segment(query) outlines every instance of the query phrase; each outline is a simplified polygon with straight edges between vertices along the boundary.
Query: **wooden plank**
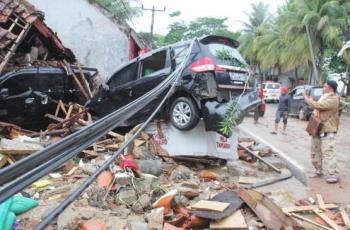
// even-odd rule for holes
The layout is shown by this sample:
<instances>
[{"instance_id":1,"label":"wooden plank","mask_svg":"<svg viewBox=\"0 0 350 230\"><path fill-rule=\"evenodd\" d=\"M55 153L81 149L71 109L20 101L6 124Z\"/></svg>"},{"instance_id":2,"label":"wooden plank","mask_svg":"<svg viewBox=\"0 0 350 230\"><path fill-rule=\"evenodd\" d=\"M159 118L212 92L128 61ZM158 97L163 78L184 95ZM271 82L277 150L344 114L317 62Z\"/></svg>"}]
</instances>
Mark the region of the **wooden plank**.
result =
<instances>
[{"instance_id":1,"label":"wooden plank","mask_svg":"<svg viewBox=\"0 0 350 230\"><path fill-rule=\"evenodd\" d=\"M75 171L80 167L76 166L74 167L65 175L69 176L73 175Z\"/></svg>"},{"instance_id":2,"label":"wooden plank","mask_svg":"<svg viewBox=\"0 0 350 230\"><path fill-rule=\"evenodd\" d=\"M59 102L61 110L66 114L67 114L67 111L63 102L60 100Z\"/></svg>"},{"instance_id":3,"label":"wooden plank","mask_svg":"<svg viewBox=\"0 0 350 230\"><path fill-rule=\"evenodd\" d=\"M78 67L80 74L81 81L82 81L87 92L91 100L92 96L93 97L90 87L88 83L81 67L81 65L78 61Z\"/></svg>"},{"instance_id":4,"label":"wooden plank","mask_svg":"<svg viewBox=\"0 0 350 230\"><path fill-rule=\"evenodd\" d=\"M339 226L324 213L318 209L315 209L314 211L316 215L320 217L323 220L330 226L333 228L331 229L337 230L341 230L340 226Z\"/></svg>"},{"instance_id":5,"label":"wooden plank","mask_svg":"<svg viewBox=\"0 0 350 230\"><path fill-rule=\"evenodd\" d=\"M222 220L210 223L210 229L230 229L234 230L241 229L247 229L248 226L247 225L244 217L240 209L228 217Z\"/></svg>"},{"instance_id":6,"label":"wooden plank","mask_svg":"<svg viewBox=\"0 0 350 230\"><path fill-rule=\"evenodd\" d=\"M344 222L346 229L350 229L350 219L347 213L345 212L347 211L342 210L340 213Z\"/></svg>"},{"instance_id":7,"label":"wooden plank","mask_svg":"<svg viewBox=\"0 0 350 230\"><path fill-rule=\"evenodd\" d=\"M318 208L318 205L311 205L307 206L300 206L288 207L281 209L284 210L282 211L286 213L297 212L312 211L317 208ZM338 206L334 204L325 204L326 209L333 209L338 208Z\"/></svg>"},{"instance_id":8,"label":"wooden plank","mask_svg":"<svg viewBox=\"0 0 350 230\"><path fill-rule=\"evenodd\" d=\"M309 219L294 213L292 213L291 216L292 216L299 219L312 224L323 229L329 230L333 230L332 229L325 226L317 223Z\"/></svg>"},{"instance_id":9,"label":"wooden plank","mask_svg":"<svg viewBox=\"0 0 350 230\"><path fill-rule=\"evenodd\" d=\"M61 100L59 100L58 104L57 102L56 112L55 110L55 115L53 116L57 117L59 113L60 109L60 104Z\"/></svg>"},{"instance_id":10,"label":"wooden plank","mask_svg":"<svg viewBox=\"0 0 350 230\"><path fill-rule=\"evenodd\" d=\"M257 178L255 177L240 176L239 178L239 182L237 183L244 184L255 184L257 182Z\"/></svg>"},{"instance_id":11,"label":"wooden plank","mask_svg":"<svg viewBox=\"0 0 350 230\"><path fill-rule=\"evenodd\" d=\"M2 168L8 161L8 156L1 154L0 155L0 168Z\"/></svg>"},{"instance_id":12,"label":"wooden plank","mask_svg":"<svg viewBox=\"0 0 350 230\"><path fill-rule=\"evenodd\" d=\"M316 194L317 202L318 205L320 209L325 211L326 209L325 204L323 198L320 194Z\"/></svg>"},{"instance_id":13,"label":"wooden plank","mask_svg":"<svg viewBox=\"0 0 350 230\"><path fill-rule=\"evenodd\" d=\"M217 211L221 212L225 210L225 209L231 204L222 202L214 201L200 200L200 201L191 206L191 208L199 210L210 210Z\"/></svg>"},{"instance_id":14,"label":"wooden plank","mask_svg":"<svg viewBox=\"0 0 350 230\"><path fill-rule=\"evenodd\" d=\"M65 120L69 119L73 110L73 107L75 106L71 105L70 105L68 109L68 111L66 115Z\"/></svg>"}]
</instances>

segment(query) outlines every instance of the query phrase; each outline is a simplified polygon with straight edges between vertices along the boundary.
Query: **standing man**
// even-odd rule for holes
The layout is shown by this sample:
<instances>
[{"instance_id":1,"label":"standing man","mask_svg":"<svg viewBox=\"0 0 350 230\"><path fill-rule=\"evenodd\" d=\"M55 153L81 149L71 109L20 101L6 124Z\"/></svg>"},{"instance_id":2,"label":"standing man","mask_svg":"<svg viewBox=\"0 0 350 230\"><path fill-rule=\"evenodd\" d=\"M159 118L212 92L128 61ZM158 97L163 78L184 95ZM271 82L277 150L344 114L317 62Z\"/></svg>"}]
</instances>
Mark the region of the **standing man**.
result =
<instances>
[{"instance_id":1,"label":"standing man","mask_svg":"<svg viewBox=\"0 0 350 230\"><path fill-rule=\"evenodd\" d=\"M286 135L287 122L288 118L289 106L289 101L288 88L284 86L280 87L281 95L279 99L279 103L278 108L276 112L275 124L274 131L270 132L273 134L277 134L278 130L278 125L281 119L283 120L283 129L282 134Z\"/></svg>"},{"instance_id":2,"label":"standing man","mask_svg":"<svg viewBox=\"0 0 350 230\"><path fill-rule=\"evenodd\" d=\"M261 84L258 84L257 91L260 102L260 104L259 105L255 107L254 114L254 124L257 124L258 122L259 117L260 117L262 112L265 112L266 108L266 106L264 100L264 92Z\"/></svg>"},{"instance_id":3,"label":"standing man","mask_svg":"<svg viewBox=\"0 0 350 230\"><path fill-rule=\"evenodd\" d=\"M325 172L325 179L327 183L335 183L339 182L340 178L337 163L335 149L335 139L339 124L339 99L335 93L337 89L337 82L329 80L324 84L323 89L323 95L318 102L314 101L311 97L307 96L305 92L304 93L305 102L309 105L314 109L314 115L319 115L321 122L321 126L320 130L319 135L312 137L311 150L311 157L312 163L316 170L314 174L310 177L321 177Z\"/></svg>"}]
</instances>

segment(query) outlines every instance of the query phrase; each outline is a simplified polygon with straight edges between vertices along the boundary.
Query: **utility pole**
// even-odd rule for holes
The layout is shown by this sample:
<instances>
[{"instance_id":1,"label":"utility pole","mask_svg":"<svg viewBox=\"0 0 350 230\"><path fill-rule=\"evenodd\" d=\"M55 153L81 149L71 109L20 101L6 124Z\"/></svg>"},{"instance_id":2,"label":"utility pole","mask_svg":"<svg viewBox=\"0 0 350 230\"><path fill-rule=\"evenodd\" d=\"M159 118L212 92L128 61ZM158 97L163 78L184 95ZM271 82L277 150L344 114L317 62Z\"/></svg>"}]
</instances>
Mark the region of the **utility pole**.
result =
<instances>
[{"instance_id":1,"label":"utility pole","mask_svg":"<svg viewBox=\"0 0 350 230\"><path fill-rule=\"evenodd\" d=\"M154 26L154 22L155 12L165 12L166 8L164 7L165 8L161 10L159 9L155 9L155 8L154 4L152 8L144 8L143 4L142 6L142 10L145 10L152 11L151 29L150 35L151 43L152 48L153 46L153 40Z\"/></svg>"}]
</instances>

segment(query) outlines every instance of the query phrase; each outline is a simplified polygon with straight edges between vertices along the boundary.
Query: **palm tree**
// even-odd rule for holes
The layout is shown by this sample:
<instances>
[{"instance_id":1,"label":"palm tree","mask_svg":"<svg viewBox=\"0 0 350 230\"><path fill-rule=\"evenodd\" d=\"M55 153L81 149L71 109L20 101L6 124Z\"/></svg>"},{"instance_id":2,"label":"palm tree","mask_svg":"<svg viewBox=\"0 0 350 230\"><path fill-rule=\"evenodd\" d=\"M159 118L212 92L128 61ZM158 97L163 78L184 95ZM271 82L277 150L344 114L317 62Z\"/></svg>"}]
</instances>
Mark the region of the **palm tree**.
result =
<instances>
[{"instance_id":1,"label":"palm tree","mask_svg":"<svg viewBox=\"0 0 350 230\"><path fill-rule=\"evenodd\" d=\"M242 22L244 28L241 35L239 39L240 43L240 47L239 48L242 53L251 65L255 65L259 67L260 63L257 57L258 48L256 42L256 38L262 35L264 24L268 19L268 5L261 2L257 4L252 4L252 10L251 14L247 14L248 16L248 22Z\"/></svg>"},{"instance_id":2,"label":"palm tree","mask_svg":"<svg viewBox=\"0 0 350 230\"><path fill-rule=\"evenodd\" d=\"M295 0L290 2L287 10L282 13L280 17L282 29L281 29L289 44L289 52L285 55L285 59L281 62L289 62L289 67L302 66L302 67L311 69L314 63L316 71L314 69L314 75L319 76L314 82L321 83L322 69L324 56L324 52L327 46L340 46L341 42L340 35L341 31L340 27L340 23L336 15L338 1L320 0Z\"/></svg>"}]
</instances>

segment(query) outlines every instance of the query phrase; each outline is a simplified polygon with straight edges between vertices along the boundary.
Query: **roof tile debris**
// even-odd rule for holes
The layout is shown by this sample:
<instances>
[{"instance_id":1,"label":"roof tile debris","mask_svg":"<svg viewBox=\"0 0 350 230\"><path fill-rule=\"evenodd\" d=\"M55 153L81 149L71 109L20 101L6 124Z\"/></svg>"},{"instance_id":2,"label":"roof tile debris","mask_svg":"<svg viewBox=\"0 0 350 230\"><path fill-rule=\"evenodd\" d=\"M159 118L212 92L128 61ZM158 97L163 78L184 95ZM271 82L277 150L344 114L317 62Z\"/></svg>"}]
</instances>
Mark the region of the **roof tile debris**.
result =
<instances>
[{"instance_id":1,"label":"roof tile debris","mask_svg":"<svg viewBox=\"0 0 350 230\"><path fill-rule=\"evenodd\" d=\"M18 67L32 65L40 65L60 62L64 60L70 63L74 63L76 60L74 54L69 49L65 48L60 40L57 36L44 22L44 13L35 8L32 4L24 0L0 0L0 73Z\"/></svg>"}]
</instances>

